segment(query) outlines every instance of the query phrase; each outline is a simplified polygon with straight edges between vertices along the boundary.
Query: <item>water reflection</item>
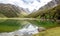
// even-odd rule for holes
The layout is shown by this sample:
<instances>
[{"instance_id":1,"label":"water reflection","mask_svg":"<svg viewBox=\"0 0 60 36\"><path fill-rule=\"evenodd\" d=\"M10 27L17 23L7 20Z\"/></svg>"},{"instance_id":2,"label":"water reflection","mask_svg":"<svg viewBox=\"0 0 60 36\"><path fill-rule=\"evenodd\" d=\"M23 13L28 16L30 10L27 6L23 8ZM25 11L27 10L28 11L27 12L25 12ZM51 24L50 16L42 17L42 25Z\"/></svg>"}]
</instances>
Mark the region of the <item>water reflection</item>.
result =
<instances>
[{"instance_id":1,"label":"water reflection","mask_svg":"<svg viewBox=\"0 0 60 36\"><path fill-rule=\"evenodd\" d=\"M2 22L0 22L0 32L9 32L14 31L22 27L21 22L20 24L19 20L2 20ZM0 19L0 21L1 21L1 20Z\"/></svg>"},{"instance_id":2,"label":"water reflection","mask_svg":"<svg viewBox=\"0 0 60 36\"><path fill-rule=\"evenodd\" d=\"M0 22L0 33L1 31L0 36L15 36L13 35L18 36L16 35L21 36L32 36L32 34L38 33L37 27L38 29L38 27L32 24L26 20L25 21L23 20L14 20L9 19L5 20L2 20L3 22ZM0 21L1 21L1 20L0 20Z\"/></svg>"},{"instance_id":3,"label":"water reflection","mask_svg":"<svg viewBox=\"0 0 60 36\"><path fill-rule=\"evenodd\" d=\"M38 29L37 31L38 27L31 24L26 24L26 26L25 26L21 29L17 31L16 31L12 34L16 35L25 36L32 36L32 34L34 34L38 33Z\"/></svg>"},{"instance_id":4,"label":"water reflection","mask_svg":"<svg viewBox=\"0 0 60 36\"><path fill-rule=\"evenodd\" d=\"M17 20L13 19L15 20L9 19L5 19L7 20L0 20L0 32L4 32L2 33L0 33L0 36L32 36L32 34L34 34L38 33L38 27L41 27L40 31L41 30L42 30L42 27L46 27L45 28L51 27L57 25L53 23L55 22L50 21L46 21L34 20ZM43 29L46 30L44 28Z\"/></svg>"}]
</instances>

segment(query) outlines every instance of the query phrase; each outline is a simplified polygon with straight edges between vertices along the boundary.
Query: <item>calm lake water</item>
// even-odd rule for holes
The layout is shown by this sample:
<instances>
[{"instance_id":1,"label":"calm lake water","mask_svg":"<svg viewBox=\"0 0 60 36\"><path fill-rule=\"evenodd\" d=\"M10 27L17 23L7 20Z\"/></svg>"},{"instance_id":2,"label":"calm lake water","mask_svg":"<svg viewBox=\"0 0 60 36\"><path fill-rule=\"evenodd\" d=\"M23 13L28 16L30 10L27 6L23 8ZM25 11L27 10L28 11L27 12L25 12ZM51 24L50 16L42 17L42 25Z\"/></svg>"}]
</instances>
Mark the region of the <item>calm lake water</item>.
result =
<instances>
[{"instance_id":1,"label":"calm lake water","mask_svg":"<svg viewBox=\"0 0 60 36\"><path fill-rule=\"evenodd\" d=\"M24 36L32 36L31 34L38 33L38 30L37 29L39 27L49 28L50 27L56 26L57 25L56 22L50 20L49 21L40 21L40 20L16 20L14 19L12 20L12 19L0 19L0 36L5 36L6 34L9 34L7 36L9 35L12 36L13 33L16 36L16 35L20 35L20 36L24 34ZM5 35L2 35L2 34L5 34ZM30 34L30 35L29 35Z\"/></svg>"}]
</instances>

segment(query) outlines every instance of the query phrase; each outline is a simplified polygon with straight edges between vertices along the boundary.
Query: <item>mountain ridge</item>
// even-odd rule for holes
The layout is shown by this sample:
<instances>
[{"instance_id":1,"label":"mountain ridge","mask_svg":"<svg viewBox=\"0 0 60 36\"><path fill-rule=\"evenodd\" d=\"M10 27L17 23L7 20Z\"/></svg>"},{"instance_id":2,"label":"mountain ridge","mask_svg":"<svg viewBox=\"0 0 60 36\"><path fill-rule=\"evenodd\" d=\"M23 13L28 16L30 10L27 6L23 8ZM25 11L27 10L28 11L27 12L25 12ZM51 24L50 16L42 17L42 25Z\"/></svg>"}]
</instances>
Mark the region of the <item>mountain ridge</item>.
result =
<instances>
[{"instance_id":1,"label":"mountain ridge","mask_svg":"<svg viewBox=\"0 0 60 36\"><path fill-rule=\"evenodd\" d=\"M4 15L2 16L4 17L5 16L10 18L15 17L24 17L27 13L23 10L21 9L24 9L17 6L10 4L6 4L0 3L0 14ZM22 15L24 14L25 12L25 15ZM23 11L23 14L22 13ZM1 15L0 16L1 18Z\"/></svg>"},{"instance_id":2,"label":"mountain ridge","mask_svg":"<svg viewBox=\"0 0 60 36\"><path fill-rule=\"evenodd\" d=\"M47 10L48 10L52 9L50 10L55 9L55 7L59 8L57 7L60 3L60 0L53 0L47 4L46 5L41 7L38 11L33 12L26 17L31 18L29 17L34 18L35 18L39 16L39 15L44 16L43 14L45 14Z\"/></svg>"}]
</instances>

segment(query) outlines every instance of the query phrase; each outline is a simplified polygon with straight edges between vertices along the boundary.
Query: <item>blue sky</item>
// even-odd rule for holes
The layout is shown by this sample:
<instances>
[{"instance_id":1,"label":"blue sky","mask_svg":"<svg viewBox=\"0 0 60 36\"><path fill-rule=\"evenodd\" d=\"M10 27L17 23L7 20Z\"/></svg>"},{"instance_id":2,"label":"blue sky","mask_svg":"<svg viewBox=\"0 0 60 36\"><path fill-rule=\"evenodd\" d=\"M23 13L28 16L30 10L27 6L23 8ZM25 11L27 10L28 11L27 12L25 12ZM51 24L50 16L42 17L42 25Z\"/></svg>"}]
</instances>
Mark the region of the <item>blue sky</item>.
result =
<instances>
[{"instance_id":1,"label":"blue sky","mask_svg":"<svg viewBox=\"0 0 60 36\"><path fill-rule=\"evenodd\" d=\"M30 10L28 11L33 11L35 8L37 10L42 6L46 4L52 0L0 0L0 3L4 3L8 4L6 3L17 5L23 8L28 8Z\"/></svg>"}]
</instances>

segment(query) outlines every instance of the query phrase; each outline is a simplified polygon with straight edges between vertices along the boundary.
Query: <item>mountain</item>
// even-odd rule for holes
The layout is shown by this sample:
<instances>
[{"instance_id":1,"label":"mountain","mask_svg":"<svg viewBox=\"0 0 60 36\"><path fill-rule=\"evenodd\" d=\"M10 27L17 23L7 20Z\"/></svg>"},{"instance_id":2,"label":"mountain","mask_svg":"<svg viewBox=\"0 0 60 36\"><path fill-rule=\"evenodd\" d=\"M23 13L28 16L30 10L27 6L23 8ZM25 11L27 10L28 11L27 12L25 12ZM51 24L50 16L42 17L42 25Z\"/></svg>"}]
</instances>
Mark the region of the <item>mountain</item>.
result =
<instances>
[{"instance_id":1,"label":"mountain","mask_svg":"<svg viewBox=\"0 0 60 36\"><path fill-rule=\"evenodd\" d=\"M60 13L59 13L60 10L59 9L60 9L60 5L59 4L60 4L60 0L53 0L51 2L47 3L46 5L41 7L41 8L38 10L39 11L33 12L27 16L28 17L30 18L31 17L31 18L36 18L39 17L39 18L43 16L45 17L47 17L47 18L50 17L51 18L51 17L54 17L54 16L58 18L60 17L60 15L59 15ZM52 16L50 17L50 16ZM51 14L52 14L52 15ZM57 15L58 14L58 15Z\"/></svg>"},{"instance_id":2,"label":"mountain","mask_svg":"<svg viewBox=\"0 0 60 36\"><path fill-rule=\"evenodd\" d=\"M35 10L36 11L41 7L47 3L51 1L52 0L17 0L19 1L15 0L7 0L3 1L5 0L0 0L0 4L1 3L9 4L7 3L12 4L19 6L20 7L21 7L26 10L28 7L28 11L30 12L27 13L30 13Z\"/></svg>"},{"instance_id":3,"label":"mountain","mask_svg":"<svg viewBox=\"0 0 60 36\"><path fill-rule=\"evenodd\" d=\"M21 8L17 6L10 4L6 4L0 3L0 17L6 17L10 18L15 17L23 17L27 14L26 11L22 10L24 8Z\"/></svg>"},{"instance_id":4,"label":"mountain","mask_svg":"<svg viewBox=\"0 0 60 36\"><path fill-rule=\"evenodd\" d=\"M45 5L40 8L39 10L43 10L55 7L56 6L59 4L60 4L60 0L52 0L52 1Z\"/></svg>"},{"instance_id":5,"label":"mountain","mask_svg":"<svg viewBox=\"0 0 60 36\"><path fill-rule=\"evenodd\" d=\"M29 14L27 17L32 18L37 18L48 19L55 19L53 20L57 19L60 20L60 5L58 5L53 8L42 10L38 11L34 13Z\"/></svg>"}]
</instances>

